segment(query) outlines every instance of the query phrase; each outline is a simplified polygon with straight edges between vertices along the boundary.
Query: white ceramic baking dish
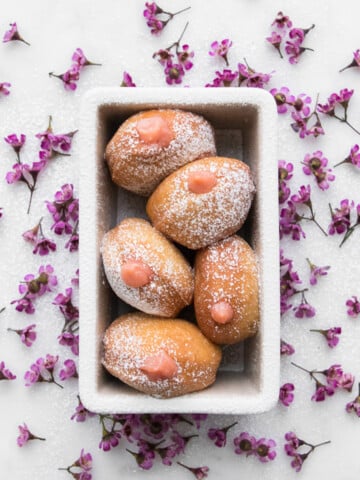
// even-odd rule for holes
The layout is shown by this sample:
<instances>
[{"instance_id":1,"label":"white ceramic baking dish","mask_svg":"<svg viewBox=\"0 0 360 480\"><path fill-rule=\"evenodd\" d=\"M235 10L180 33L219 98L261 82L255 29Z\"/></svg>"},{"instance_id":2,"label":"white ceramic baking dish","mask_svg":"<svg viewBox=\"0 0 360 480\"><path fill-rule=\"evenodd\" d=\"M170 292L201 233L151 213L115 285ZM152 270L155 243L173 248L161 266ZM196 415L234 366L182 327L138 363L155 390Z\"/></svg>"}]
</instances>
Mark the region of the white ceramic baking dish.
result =
<instances>
[{"instance_id":1,"label":"white ceramic baking dish","mask_svg":"<svg viewBox=\"0 0 360 480\"><path fill-rule=\"evenodd\" d=\"M113 413L182 413L245 414L266 411L277 402L279 391L279 266L277 160L276 155L277 117L275 104L270 94L260 89L235 88L100 88L88 92L83 99L81 110L80 135L81 155L80 168L80 396L86 407L94 412ZM102 266L99 245L104 234L126 216L145 216L145 200L123 190L112 183L104 158L105 146L121 123L133 113L152 108L179 108L203 115L215 127L218 155L240 158L251 166L257 188L257 195L242 233L256 251L259 263L260 301L260 329L256 336L235 347L224 349L224 361L212 386L202 391L170 399L158 399L135 391L107 373L101 364L103 334L106 328L118 315L132 310L114 295L107 283Z\"/></svg>"}]
</instances>

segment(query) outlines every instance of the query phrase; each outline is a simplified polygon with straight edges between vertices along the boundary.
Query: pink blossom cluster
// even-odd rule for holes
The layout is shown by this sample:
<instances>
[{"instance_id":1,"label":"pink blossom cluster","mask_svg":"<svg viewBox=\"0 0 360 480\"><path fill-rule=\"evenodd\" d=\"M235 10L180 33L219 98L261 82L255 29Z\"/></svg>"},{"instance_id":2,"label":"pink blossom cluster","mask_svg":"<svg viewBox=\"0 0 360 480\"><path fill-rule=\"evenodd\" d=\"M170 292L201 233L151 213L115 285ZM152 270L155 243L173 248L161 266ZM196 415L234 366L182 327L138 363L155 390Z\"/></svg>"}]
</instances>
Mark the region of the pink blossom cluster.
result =
<instances>
[{"instance_id":1,"label":"pink blossom cluster","mask_svg":"<svg viewBox=\"0 0 360 480\"><path fill-rule=\"evenodd\" d=\"M224 87L243 86L257 88L265 88L265 87L271 79L272 73L264 73L258 72L248 65L245 59L245 63L238 63L237 70L232 71L232 70L227 68L221 71L215 71L216 76L211 83L204 85L207 87Z\"/></svg>"},{"instance_id":2,"label":"pink blossom cluster","mask_svg":"<svg viewBox=\"0 0 360 480\"><path fill-rule=\"evenodd\" d=\"M151 34L156 35L160 34L169 22L177 15L185 11L190 9L190 6L174 13L168 12L162 9L159 5L154 2L145 2L145 8L143 12L143 16L145 17L147 26L150 28Z\"/></svg>"},{"instance_id":3,"label":"pink blossom cluster","mask_svg":"<svg viewBox=\"0 0 360 480\"><path fill-rule=\"evenodd\" d=\"M61 74L55 74L51 71L48 76L57 78L62 81L64 86L65 90L72 91L77 90L77 83L80 78L80 74L84 67L91 66L101 66L101 64L92 62L88 60L81 48L76 48L72 56L72 64L68 70Z\"/></svg>"},{"instance_id":4,"label":"pink blossom cluster","mask_svg":"<svg viewBox=\"0 0 360 480\"><path fill-rule=\"evenodd\" d=\"M235 453L239 455L245 454L246 457L253 455L260 461L263 463L274 460L277 454L276 449L275 451L276 444L275 440L271 439L261 438L257 440L255 437L247 432L241 432L238 436L234 438Z\"/></svg>"},{"instance_id":5,"label":"pink blossom cluster","mask_svg":"<svg viewBox=\"0 0 360 480\"><path fill-rule=\"evenodd\" d=\"M18 334L22 343L27 347L31 347L37 337L37 334L35 330L36 324L32 324L22 329L16 329L8 328L8 331L12 331Z\"/></svg>"},{"instance_id":6,"label":"pink blossom cluster","mask_svg":"<svg viewBox=\"0 0 360 480\"><path fill-rule=\"evenodd\" d=\"M339 335L341 335L342 331L341 327L331 327L333 328L325 329L312 329L309 331L313 332L317 332L321 334L326 339L327 343L330 348L333 348L337 346L339 342Z\"/></svg>"},{"instance_id":7,"label":"pink blossom cluster","mask_svg":"<svg viewBox=\"0 0 360 480\"><path fill-rule=\"evenodd\" d=\"M345 408L348 414L349 413L354 412L357 416L358 417L360 418L360 384L359 382L358 389L358 395L351 401L347 403Z\"/></svg>"},{"instance_id":8,"label":"pink blossom cluster","mask_svg":"<svg viewBox=\"0 0 360 480\"><path fill-rule=\"evenodd\" d=\"M64 318L64 324L60 335L58 336L58 340L61 345L69 347L74 355L79 355L79 336L78 332L79 328L79 309L72 302L72 297L73 289L68 287L63 295L63 293L58 294L52 304L57 305Z\"/></svg>"},{"instance_id":9,"label":"pink blossom cluster","mask_svg":"<svg viewBox=\"0 0 360 480\"><path fill-rule=\"evenodd\" d=\"M25 275L24 280L20 283L18 288L19 292L22 296L20 299L14 300L10 303L16 305L16 310L20 312L24 312L28 314L33 314L35 311L34 301L45 294L45 293L53 291L53 289L57 284L57 278L54 274L54 268L50 265L43 265L39 268L37 277L33 274L29 274Z\"/></svg>"},{"instance_id":10,"label":"pink blossom cluster","mask_svg":"<svg viewBox=\"0 0 360 480\"><path fill-rule=\"evenodd\" d=\"M44 441L46 439L37 436L33 434L25 423L22 424L24 425L19 425L18 427L19 431L19 435L17 438L17 444L19 447L23 447L27 442L31 440L35 440L35 439Z\"/></svg>"},{"instance_id":11,"label":"pink blossom cluster","mask_svg":"<svg viewBox=\"0 0 360 480\"><path fill-rule=\"evenodd\" d=\"M328 369L320 371L318 370L312 370L310 371L292 362L292 365L306 372L310 375L311 379L315 381L315 391L311 398L311 400L318 402L323 401L329 396L333 396L336 391L345 390L351 392L355 377L350 373L344 373L341 365L337 364L331 365ZM322 377L322 381L316 376L321 375Z\"/></svg>"},{"instance_id":12,"label":"pink blossom cluster","mask_svg":"<svg viewBox=\"0 0 360 480\"><path fill-rule=\"evenodd\" d=\"M188 416L177 414L111 414L105 415L99 414L99 419L102 426L102 437L98 447L105 451L109 451L118 446L121 440L133 445L125 450L132 455L139 467L145 470L151 469L158 457L164 465L171 465L177 456L184 453L189 442L198 435L193 432L189 435L180 433L181 429L181 424L200 428L202 422L207 418L207 414L192 414ZM79 423L95 415L85 408L78 396L78 404L74 413L71 418ZM190 467L181 463L181 466L190 470L194 473L208 471L208 467Z\"/></svg>"},{"instance_id":13,"label":"pink blossom cluster","mask_svg":"<svg viewBox=\"0 0 360 480\"><path fill-rule=\"evenodd\" d=\"M179 39L171 45L165 49L161 49L153 54L153 58L157 59L164 69L165 80L168 85L181 84L187 71L191 70L193 66L192 60L194 56L194 51L191 50L188 44L181 45L180 43L188 25L187 23Z\"/></svg>"},{"instance_id":14,"label":"pink blossom cluster","mask_svg":"<svg viewBox=\"0 0 360 480\"><path fill-rule=\"evenodd\" d=\"M351 298L346 301L347 310L347 314L351 317L357 317L360 313L360 302L356 295L351 297Z\"/></svg>"},{"instance_id":15,"label":"pink blossom cluster","mask_svg":"<svg viewBox=\"0 0 360 480\"><path fill-rule=\"evenodd\" d=\"M294 398L294 393L295 387L293 383L285 383L280 387L279 396L279 400L283 405L287 407L293 402Z\"/></svg>"},{"instance_id":16,"label":"pink blossom cluster","mask_svg":"<svg viewBox=\"0 0 360 480\"><path fill-rule=\"evenodd\" d=\"M41 218L36 226L24 232L22 235L25 240L33 245L34 249L33 250L33 254L38 254L41 256L49 255L50 251L56 251L56 245L54 241L49 238L45 237L42 226L42 220Z\"/></svg>"},{"instance_id":17,"label":"pink blossom cluster","mask_svg":"<svg viewBox=\"0 0 360 480\"><path fill-rule=\"evenodd\" d=\"M225 62L227 66L229 66L228 57L227 57L229 50L231 47L233 43L230 39L224 39L219 42L220 41L213 41L211 44L209 54L210 56L222 58Z\"/></svg>"},{"instance_id":18,"label":"pink blossom cluster","mask_svg":"<svg viewBox=\"0 0 360 480\"><path fill-rule=\"evenodd\" d=\"M71 132L64 134L54 134L52 128L52 119L50 115L48 129L44 132L36 134L36 137L40 139L40 146L38 154L39 160L34 162L30 165L21 161L21 152L26 140L26 135L22 134L18 135L13 133L4 138L5 142L11 146L16 155L17 162L12 167L12 171L8 172L5 177L8 184L20 183L24 183L27 187L30 193L28 212L29 214L33 194L36 188L39 173L46 168L50 159L57 155L68 155L72 145L72 138L76 131ZM49 244L48 248L52 249Z\"/></svg>"},{"instance_id":19,"label":"pink blossom cluster","mask_svg":"<svg viewBox=\"0 0 360 480\"><path fill-rule=\"evenodd\" d=\"M353 233L360 224L360 204L355 205L354 201L347 199L342 199L339 206L334 208L329 204L331 218L331 222L328 227L328 231L329 235L336 235L334 234L342 235L344 234L343 238L340 244L341 247Z\"/></svg>"},{"instance_id":20,"label":"pink blossom cluster","mask_svg":"<svg viewBox=\"0 0 360 480\"><path fill-rule=\"evenodd\" d=\"M335 180L335 176L332 172L332 169L327 167L328 163L328 159L324 155L322 151L318 150L310 154L311 153L306 154L302 163L303 165L303 172L307 175L312 175L315 179L318 187L323 191L329 188L330 185L329 182L333 182Z\"/></svg>"},{"instance_id":21,"label":"pink blossom cluster","mask_svg":"<svg viewBox=\"0 0 360 480\"><path fill-rule=\"evenodd\" d=\"M326 103L317 105L317 111L329 117L334 118L347 125L356 133L360 135L360 131L353 126L348 120L348 109L354 90L350 90L346 88L342 88L339 93L333 92L328 98Z\"/></svg>"},{"instance_id":22,"label":"pink blossom cluster","mask_svg":"<svg viewBox=\"0 0 360 480\"><path fill-rule=\"evenodd\" d=\"M349 68L356 67L360 67L360 49L357 49L357 50L353 52L353 58L351 62L340 70L340 72L341 72Z\"/></svg>"},{"instance_id":23,"label":"pink blossom cluster","mask_svg":"<svg viewBox=\"0 0 360 480\"><path fill-rule=\"evenodd\" d=\"M25 386L29 387L36 383L41 382L53 383L57 385L61 388L64 388L55 381L54 374L54 369L60 357L47 354L46 357L41 357L37 359L35 363L31 364L30 369L26 372L24 376L25 382Z\"/></svg>"},{"instance_id":24,"label":"pink blossom cluster","mask_svg":"<svg viewBox=\"0 0 360 480\"><path fill-rule=\"evenodd\" d=\"M293 27L293 24L291 20L288 16L283 14L283 12L279 11L276 18L272 23L273 30L270 36L265 39L278 51L281 58L283 58L281 48L285 43L285 52L288 57L289 62L292 64L297 64L301 55L306 51L309 50L313 51L313 49L303 46L306 35L316 26L314 25L306 29Z\"/></svg>"},{"instance_id":25,"label":"pink blossom cluster","mask_svg":"<svg viewBox=\"0 0 360 480\"><path fill-rule=\"evenodd\" d=\"M65 246L71 252L77 251L79 242L78 226L79 214L79 203L78 199L74 197L74 188L72 184L64 184L59 191L56 192L54 196L54 202L46 201L47 210L51 213L54 222L51 228L55 234L60 235L65 234L70 236Z\"/></svg>"},{"instance_id":26,"label":"pink blossom cluster","mask_svg":"<svg viewBox=\"0 0 360 480\"><path fill-rule=\"evenodd\" d=\"M208 437L212 440L213 440L215 445L220 448L225 447L227 440L227 432L237 424L237 422L235 422L223 428L210 428L208 431Z\"/></svg>"},{"instance_id":27,"label":"pink blossom cluster","mask_svg":"<svg viewBox=\"0 0 360 480\"><path fill-rule=\"evenodd\" d=\"M273 88L269 91L273 95L277 108L278 114L284 114L289 112L293 121L290 125L293 130L298 133L300 138L313 137L315 138L325 133L318 114L316 108L312 110L311 105L312 101L311 97L304 93L297 95L291 93L288 87L284 86L280 88Z\"/></svg>"},{"instance_id":28,"label":"pink blossom cluster","mask_svg":"<svg viewBox=\"0 0 360 480\"><path fill-rule=\"evenodd\" d=\"M83 448L81 450L79 458L74 461L71 465L65 468L59 468L59 470L65 470L72 475L73 478L79 480L91 480L92 478L91 469L92 471L92 461L93 461L91 453L86 453Z\"/></svg>"},{"instance_id":29,"label":"pink blossom cluster","mask_svg":"<svg viewBox=\"0 0 360 480\"><path fill-rule=\"evenodd\" d=\"M323 442L317 445L313 445L299 438L295 433L290 431L285 434L285 438L286 442L284 445L284 450L288 456L292 457L291 466L296 472L300 471L302 467L304 462L313 451L320 446L330 443L330 441Z\"/></svg>"},{"instance_id":30,"label":"pink blossom cluster","mask_svg":"<svg viewBox=\"0 0 360 480\"><path fill-rule=\"evenodd\" d=\"M10 29L6 31L3 37L3 43L5 43L13 41L19 41L29 46L31 45L20 35L16 22L14 22L10 24Z\"/></svg>"},{"instance_id":31,"label":"pink blossom cluster","mask_svg":"<svg viewBox=\"0 0 360 480\"><path fill-rule=\"evenodd\" d=\"M6 369L5 363L4 361L0 361L0 381L3 380L12 380L16 379L16 375L11 372L7 367Z\"/></svg>"}]
</instances>

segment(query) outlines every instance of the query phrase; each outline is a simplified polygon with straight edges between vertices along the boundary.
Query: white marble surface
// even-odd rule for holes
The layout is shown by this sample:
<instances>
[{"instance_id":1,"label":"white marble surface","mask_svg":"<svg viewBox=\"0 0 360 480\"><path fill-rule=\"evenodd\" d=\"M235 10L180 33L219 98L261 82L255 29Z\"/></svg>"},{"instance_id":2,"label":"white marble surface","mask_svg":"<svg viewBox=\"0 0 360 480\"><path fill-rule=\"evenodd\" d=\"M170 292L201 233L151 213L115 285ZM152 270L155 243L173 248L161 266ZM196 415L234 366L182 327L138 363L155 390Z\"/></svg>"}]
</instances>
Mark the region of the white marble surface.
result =
<instances>
[{"instance_id":1,"label":"white marble surface","mask_svg":"<svg viewBox=\"0 0 360 480\"><path fill-rule=\"evenodd\" d=\"M172 43L181 31L187 18L189 25L185 39L195 51L195 68L187 75L186 84L200 87L213 79L214 71L224 66L207 54L211 41L229 37L234 43L228 57L233 69L245 56L250 64L262 72L275 70L270 86L286 85L296 93L305 92L315 98L318 92L323 102L330 93L345 87L356 89L348 112L353 124L360 127L359 70L353 69L339 74L338 69L350 62L354 50L360 47L358 35L359 3L355 0L348 0L345 5L334 0L270 2L263 0L191 1L164 1L159 4L174 11L190 4L191 10L173 21L159 38L151 37L142 16L143 1L107 0L90 2L83 0L50 3L46 0L13 0L2 5L0 33L5 31L9 22L16 21L24 38L31 43L30 47L16 42L0 45L0 81L12 82L11 95L0 99L0 138L14 132L27 134L29 139L24 155L30 161L37 147L34 134L45 129L48 115L52 115L57 133L77 129L79 102L82 94L93 86L115 86L120 84L123 70L130 72L138 86L166 86L160 66L151 57L155 51ZM49 352L67 358L69 353L55 341L62 324L61 316L48 298L39 300L36 314L31 318L15 311L9 302L18 296L17 285L23 276L47 261L53 264L59 279L58 292L65 290L77 267L77 254L70 254L62 248L47 258L34 257L20 234L34 225L46 212L44 204L63 183L72 182L77 189L79 175L77 157L80 145L75 137L72 155L53 162L41 176L30 215L26 214L27 193L22 186L0 183L0 206L4 208L4 217L0 220L1 286L0 303L8 308L0 316L0 358L19 376L15 382L0 382L0 414L1 436L0 470L3 477L15 480L59 478L68 478L66 472L58 472L56 468L69 465L84 447L94 458L93 479L124 479L191 478L191 474L175 465L169 469L159 462L148 472L138 469L133 459L120 447L106 454L97 448L102 431L96 417L80 425L69 420L76 406L77 382L69 379L63 391L52 385L38 385L25 389L22 375L37 358ZM297 475L310 479L322 476L330 479L355 480L359 474L358 436L359 418L344 411L345 404L356 396L356 386L353 393L340 392L320 404L310 401L314 386L306 374L292 367L288 358L283 358L281 370L282 382L293 382L296 386L294 403L288 408L281 405L267 413L236 418L238 422L225 448L216 448L206 436L206 426L230 424L235 419L221 416L210 417L181 460L190 465L206 465L210 467L209 478L292 479ZM294 259L295 268L305 280L308 274L307 256L318 265L331 265L331 271L308 293L308 301L318 309L315 319L297 320L290 313L282 319L282 336L297 348L293 360L309 368L323 369L337 362L356 377L355 386L360 379L360 320L346 316L345 300L353 295L359 295L359 231L340 250L338 237L325 238L314 225L304 225L307 238L298 243L285 239L282 244L287 255ZM349 128L331 119L324 118L325 137L300 140L289 127L289 117L279 119L279 158L294 162L296 172L291 182L294 191L302 184L311 183L314 193L313 200L319 222L326 226L329 222L328 203L337 204L343 198L350 198L359 203L359 171L347 164L336 169L336 180L327 192L318 191L311 180L302 173L300 164L305 153L321 149L333 165L345 157L353 144L360 140ZM284 10L300 28L316 24L306 43L316 51L305 53L296 67L282 60L264 40L270 32L270 24L279 10ZM252 457L246 459L233 454L232 437L241 431L248 431L257 436L273 437L278 443L276 460L264 465ZM290 430L314 444L331 439L331 444L318 449L305 463L302 472L295 474L283 450L283 434ZM80 46L89 58L104 65L87 69L82 75L77 92L66 92L58 80L47 77L50 71L63 72L68 68L73 50ZM307 330L337 325L343 328L340 344L331 351L323 339ZM23 327L31 323L38 324L38 340L29 350L7 328ZM25 421L34 433L47 438L46 442L31 442L21 449L16 446L17 426ZM4 142L0 142L0 179L4 178L12 163L12 153ZM48 216L44 224L47 231L51 224Z\"/></svg>"}]
</instances>

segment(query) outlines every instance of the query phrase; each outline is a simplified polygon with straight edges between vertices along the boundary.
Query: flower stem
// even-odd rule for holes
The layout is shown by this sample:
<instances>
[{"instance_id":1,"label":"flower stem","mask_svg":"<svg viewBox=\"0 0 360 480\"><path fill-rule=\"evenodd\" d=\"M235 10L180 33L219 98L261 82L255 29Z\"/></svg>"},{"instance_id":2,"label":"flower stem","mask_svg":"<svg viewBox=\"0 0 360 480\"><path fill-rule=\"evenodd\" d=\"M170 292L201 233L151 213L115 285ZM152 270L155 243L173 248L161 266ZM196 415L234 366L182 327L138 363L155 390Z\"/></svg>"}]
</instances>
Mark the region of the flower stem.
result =
<instances>
[{"instance_id":1,"label":"flower stem","mask_svg":"<svg viewBox=\"0 0 360 480\"><path fill-rule=\"evenodd\" d=\"M192 7L190 6L188 7L187 7L181 10L171 14L170 15L172 19L173 17L188 10ZM167 13L169 12L165 12L163 13Z\"/></svg>"},{"instance_id":2,"label":"flower stem","mask_svg":"<svg viewBox=\"0 0 360 480\"><path fill-rule=\"evenodd\" d=\"M0 310L0 315L6 308L6 307L2 307Z\"/></svg>"},{"instance_id":3,"label":"flower stem","mask_svg":"<svg viewBox=\"0 0 360 480\"><path fill-rule=\"evenodd\" d=\"M303 367L293 362L290 362L292 365L310 374L310 376L312 372L311 372Z\"/></svg>"},{"instance_id":4,"label":"flower stem","mask_svg":"<svg viewBox=\"0 0 360 480\"><path fill-rule=\"evenodd\" d=\"M327 441L314 445L313 448L314 449L320 446L327 445L325 444L329 444L331 443L330 439L329 441Z\"/></svg>"},{"instance_id":5,"label":"flower stem","mask_svg":"<svg viewBox=\"0 0 360 480\"><path fill-rule=\"evenodd\" d=\"M33 195L35 188L35 184L34 186L30 186L28 183L29 191L30 189L30 194L28 206L27 213L28 215L30 212L30 210L32 202Z\"/></svg>"},{"instance_id":6,"label":"flower stem","mask_svg":"<svg viewBox=\"0 0 360 480\"><path fill-rule=\"evenodd\" d=\"M346 120L343 121L355 132L359 135L360 135L360 131L358 130Z\"/></svg>"},{"instance_id":7,"label":"flower stem","mask_svg":"<svg viewBox=\"0 0 360 480\"><path fill-rule=\"evenodd\" d=\"M332 167L335 168L340 165L346 163L350 163L349 158L348 156L347 158L346 158L340 162L339 162Z\"/></svg>"}]
</instances>

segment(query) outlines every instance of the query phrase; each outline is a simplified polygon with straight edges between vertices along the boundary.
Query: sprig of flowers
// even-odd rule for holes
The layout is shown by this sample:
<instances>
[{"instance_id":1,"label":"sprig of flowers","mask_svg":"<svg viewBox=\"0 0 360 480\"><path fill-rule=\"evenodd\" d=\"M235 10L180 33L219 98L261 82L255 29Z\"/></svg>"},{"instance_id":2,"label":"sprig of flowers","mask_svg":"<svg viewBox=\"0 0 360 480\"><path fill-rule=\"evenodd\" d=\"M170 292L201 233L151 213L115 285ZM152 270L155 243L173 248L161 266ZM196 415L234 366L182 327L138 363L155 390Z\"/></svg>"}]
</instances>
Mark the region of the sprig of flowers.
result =
<instances>
[{"instance_id":1,"label":"sprig of flowers","mask_svg":"<svg viewBox=\"0 0 360 480\"><path fill-rule=\"evenodd\" d=\"M354 90L350 90L346 88L341 89L339 93L332 93L328 98L326 104L317 104L317 111L323 114L336 119L343 123L347 125L355 132L360 135L360 131L355 128L348 120L348 109Z\"/></svg>"},{"instance_id":2,"label":"sprig of flowers","mask_svg":"<svg viewBox=\"0 0 360 480\"><path fill-rule=\"evenodd\" d=\"M322 446L331 443L330 441L326 441L315 445L309 443L297 437L297 435L293 432L287 432L285 435L285 440L288 442L284 444L284 450L288 456L292 457L291 466L296 472L300 471L304 462L313 451L320 446ZM304 451L303 446L308 447L308 449Z\"/></svg>"},{"instance_id":3,"label":"sprig of flowers","mask_svg":"<svg viewBox=\"0 0 360 480\"><path fill-rule=\"evenodd\" d=\"M72 63L69 69L61 74L56 74L52 72L49 72L49 77L53 77L57 78L62 81L64 86L65 90L72 91L77 90L77 83L80 78L80 74L84 67L91 66L101 66L101 63L95 63L87 59L82 49L78 47L74 52L72 56Z\"/></svg>"},{"instance_id":4,"label":"sprig of flowers","mask_svg":"<svg viewBox=\"0 0 360 480\"><path fill-rule=\"evenodd\" d=\"M7 367L6 369L5 363L4 361L0 361L0 381L3 380L13 380L17 378L15 374L13 374Z\"/></svg>"},{"instance_id":5,"label":"sprig of flowers","mask_svg":"<svg viewBox=\"0 0 360 480\"><path fill-rule=\"evenodd\" d=\"M154 2L146 2L145 5L146 8L143 12L143 16L145 17L147 26L151 29L151 34L158 35L174 17L190 9L192 7L187 7L178 11L174 13L168 12L162 9L159 5Z\"/></svg>"},{"instance_id":6,"label":"sprig of flowers","mask_svg":"<svg viewBox=\"0 0 360 480\"><path fill-rule=\"evenodd\" d=\"M6 31L3 38L3 42L5 43L13 41L19 41L29 46L30 46L30 42L29 44L20 34L16 22L12 22L14 23L10 23L10 29Z\"/></svg>"},{"instance_id":7,"label":"sprig of flowers","mask_svg":"<svg viewBox=\"0 0 360 480\"><path fill-rule=\"evenodd\" d=\"M360 49L358 49L354 52L353 53L353 58L351 62L347 65L339 70L339 72L343 72L345 70L349 68L355 67L359 67L360 65Z\"/></svg>"},{"instance_id":8,"label":"sprig of flowers","mask_svg":"<svg viewBox=\"0 0 360 480\"><path fill-rule=\"evenodd\" d=\"M74 461L70 466L63 468L58 468L58 470L64 470L71 474L74 479L79 480L92 480L92 474L90 473L92 469L92 461L93 461L91 453L85 453L85 449L81 449L79 458Z\"/></svg>"},{"instance_id":9,"label":"sprig of flowers","mask_svg":"<svg viewBox=\"0 0 360 480\"><path fill-rule=\"evenodd\" d=\"M23 447L28 441L37 439L35 440L45 441L46 439L33 434L29 429L25 423L22 424L24 425L19 425L18 428L20 433L18 437L17 438L17 443L19 447Z\"/></svg>"},{"instance_id":10,"label":"sprig of flowers","mask_svg":"<svg viewBox=\"0 0 360 480\"><path fill-rule=\"evenodd\" d=\"M227 442L227 432L237 424L239 422L235 422L223 428L210 428L208 431L208 437L215 442L213 443L218 447L225 447L225 446Z\"/></svg>"},{"instance_id":11,"label":"sprig of flowers","mask_svg":"<svg viewBox=\"0 0 360 480\"><path fill-rule=\"evenodd\" d=\"M225 62L227 66L229 66L228 57L227 57L229 50L231 47L233 43L230 39L224 39L219 42L220 41L213 41L210 46L210 51L208 52L210 56L222 58Z\"/></svg>"},{"instance_id":12,"label":"sprig of flowers","mask_svg":"<svg viewBox=\"0 0 360 480\"><path fill-rule=\"evenodd\" d=\"M311 285L316 285L319 277L323 276L327 276L328 272L329 271L331 267L329 266L318 266L312 263L309 259L310 258L306 258L306 260L309 266L310 270L310 278L309 280Z\"/></svg>"},{"instance_id":13,"label":"sprig of flowers","mask_svg":"<svg viewBox=\"0 0 360 480\"><path fill-rule=\"evenodd\" d=\"M283 12L279 11L275 20L270 25L276 29L272 31L270 36L266 38L266 41L272 45L278 52L281 58L283 58L281 47L285 42L285 46L284 48L289 60L290 64L297 64L301 55L306 51L315 51L311 48L302 46L306 36L315 26L314 24L307 28L306 29L293 27L293 23L288 16L283 14Z\"/></svg>"},{"instance_id":14,"label":"sprig of flowers","mask_svg":"<svg viewBox=\"0 0 360 480\"><path fill-rule=\"evenodd\" d=\"M35 330L36 324L32 324L22 329L16 329L8 328L7 330L15 333L19 336L21 341L25 346L30 347L31 347L37 337L37 334Z\"/></svg>"},{"instance_id":15,"label":"sprig of flowers","mask_svg":"<svg viewBox=\"0 0 360 480\"><path fill-rule=\"evenodd\" d=\"M350 164L355 166L360 169L360 151L359 153L360 148L358 144L354 144L356 145L352 146L348 155L345 159L334 165L334 168L340 165L345 164Z\"/></svg>"},{"instance_id":16,"label":"sprig of flowers","mask_svg":"<svg viewBox=\"0 0 360 480\"><path fill-rule=\"evenodd\" d=\"M73 288L66 288L65 294L60 293L54 298L53 304L58 306L64 318L64 324L61 332L58 338L59 344L70 347L71 350L74 355L79 355L79 336L78 332L79 328L79 311L78 307L74 306L72 302L72 296Z\"/></svg>"},{"instance_id":17,"label":"sprig of flowers","mask_svg":"<svg viewBox=\"0 0 360 480\"><path fill-rule=\"evenodd\" d=\"M348 199L344 199L340 201L340 206L333 209L330 203L329 206L331 218L331 222L328 227L329 235L339 234L340 235L345 234L339 246L340 248L355 231L356 227L360 225L360 203L356 207L356 218L351 225L351 217L355 206L354 202Z\"/></svg>"},{"instance_id":18,"label":"sprig of flowers","mask_svg":"<svg viewBox=\"0 0 360 480\"><path fill-rule=\"evenodd\" d=\"M348 414L349 413L354 412L360 419L360 384L359 382L358 389L359 387L358 394L352 401L347 403L345 408Z\"/></svg>"},{"instance_id":19,"label":"sprig of flowers","mask_svg":"<svg viewBox=\"0 0 360 480\"><path fill-rule=\"evenodd\" d=\"M36 362L31 365L29 370L25 373L24 377L25 381L25 386L29 387L36 383L43 382L49 383L53 383L62 389L64 387L56 381L54 375L54 369L58 361L59 357L47 354L45 358L41 357L36 360Z\"/></svg>"},{"instance_id":20,"label":"sprig of flowers","mask_svg":"<svg viewBox=\"0 0 360 480\"><path fill-rule=\"evenodd\" d=\"M7 82L0 82L0 95L7 96L11 93L10 92L9 88L11 87L11 83Z\"/></svg>"},{"instance_id":21,"label":"sprig of flowers","mask_svg":"<svg viewBox=\"0 0 360 480\"><path fill-rule=\"evenodd\" d=\"M55 234L60 235L64 234L71 235L67 249L71 247L71 242L73 242L72 249L77 249L77 245L79 237L77 232L79 216L79 200L74 195L74 188L72 184L64 184L59 191L55 193L53 202L47 201L45 202L48 210L52 215L54 222L51 228Z\"/></svg>"},{"instance_id":22,"label":"sprig of flowers","mask_svg":"<svg viewBox=\"0 0 360 480\"><path fill-rule=\"evenodd\" d=\"M346 301L347 313L350 317L357 317L360 313L360 302L357 297L358 296L353 296Z\"/></svg>"},{"instance_id":23,"label":"sprig of flowers","mask_svg":"<svg viewBox=\"0 0 360 480\"><path fill-rule=\"evenodd\" d=\"M168 85L178 84L182 83L185 73L190 70L193 66L192 58L194 57L194 53L187 44L180 45L181 42L188 25L187 22L178 40L165 49L161 49L153 54L153 58L157 59L160 64L164 67L165 80Z\"/></svg>"},{"instance_id":24,"label":"sprig of flowers","mask_svg":"<svg viewBox=\"0 0 360 480\"><path fill-rule=\"evenodd\" d=\"M254 436L251 435L247 432L241 432L238 436L234 438L235 453L240 455L245 454L246 457L253 455L261 462L264 463L274 460L277 454L276 449L275 451L276 444L275 440L271 439L261 438L257 440Z\"/></svg>"},{"instance_id":25,"label":"sprig of flowers","mask_svg":"<svg viewBox=\"0 0 360 480\"><path fill-rule=\"evenodd\" d=\"M332 172L333 169L327 168L328 163L328 159L324 156L322 151L318 150L310 154L311 153L306 154L302 163L303 165L303 172L307 175L312 175L315 179L318 187L323 191L329 188L330 185L329 182L333 182L335 180L335 176Z\"/></svg>"},{"instance_id":26,"label":"sprig of flowers","mask_svg":"<svg viewBox=\"0 0 360 480\"><path fill-rule=\"evenodd\" d=\"M48 127L46 131L35 135L40 139L40 149L38 154L39 160L32 163L32 165L22 163L20 153L26 141L26 134L11 134L4 138L5 142L11 146L15 153L17 162L12 166L13 170L7 173L5 178L8 184L13 184L19 182L25 183L30 193L27 213L29 213L34 192L36 188L39 173L45 169L48 164L48 161L56 155L68 155L72 145L72 139L76 131L74 131L64 134L54 134L52 128L52 118L50 115Z\"/></svg>"},{"instance_id":27,"label":"sprig of flowers","mask_svg":"<svg viewBox=\"0 0 360 480\"><path fill-rule=\"evenodd\" d=\"M316 332L322 334L322 336L326 339L327 343L330 348L333 348L337 346L339 342L339 336L342 332L342 331L341 327L331 327L333 328L325 329L311 329L310 332Z\"/></svg>"},{"instance_id":28,"label":"sprig of flowers","mask_svg":"<svg viewBox=\"0 0 360 480\"><path fill-rule=\"evenodd\" d=\"M311 199L311 190L310 185L306 186L302 185L299 190L298 194L292 195L290 200L287 203L287 207L281 208L279 225L280 229L280 239L285 235L291 235L292 240L299 240L306 237L305 233L300 223L304 220L313 222L322 232L326 236L328 235L318 222L317 222ZM301 211L304 207L308 208L309 216L304 215Z\"/></svg>"},{"instance_id":29,"label":"sprig of flowers","mask_svg":"<svg viewBox=\"0 0 360 480\"><path fill-rule=\"evenodd\" d=\"M294 398L294 393L295 388L294 384L290 383L285 383L280 387L279 396L279 400L284 406L288 407L293 402Z\"/></svg>"},{"instance_id":30,"label":"sprig of flowers","mask_svg":"<svg viewBox=\"0 0 360 480\"><path fill-rule=\"evenodd\" d=\"M292 365L308 373L311 379L315 381L315 392L310 399L317 402L325 400L327 396L332 396L336 390L344 390L351 392L354 381L354 377L352 374L343 372L341 365L336 364L331 366L327 369L321 371L317 370L308 370L301 366L291 361ZM321 382L316 375L321 375L324 377L325 383Z\"/></svg>"},{"instance_id":31,"label":"sprig of flowers","mask_svg":"<svg viewBox=\"0 0 360 480\"><path fill-rule=\"evenodd\" d=\"M38 254L42 256L48 255L50 251L56 251L56 244L50 239L45 237L42 227L42 222L43 218L41 218L36 226L26 231L22 234L23 238L34 246L33 254Z\"/></svg>"},{"instance_id":32,"label":"sprig of flowers","mask_svg":"<svg viewBox=\"0 0 360 480\"><path fill-rule=\"evenodd\" d=\"M11 303L16 305L16 310L20 312L24 312L28 314L33 314L35 311L34 300L47 292L51 292L57 284L57 277L53 274L54 270L51 265L43 265L39 268L37 277L33 274L29 274L25 275L24 280L19 284L18 289L22 297L19 299L11 301Z\"/></svg>"}]
</instances>

